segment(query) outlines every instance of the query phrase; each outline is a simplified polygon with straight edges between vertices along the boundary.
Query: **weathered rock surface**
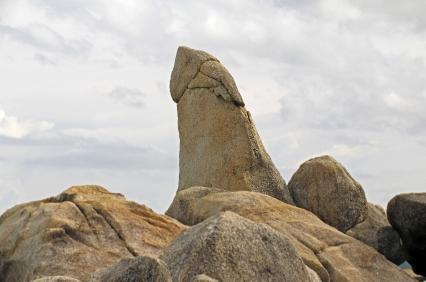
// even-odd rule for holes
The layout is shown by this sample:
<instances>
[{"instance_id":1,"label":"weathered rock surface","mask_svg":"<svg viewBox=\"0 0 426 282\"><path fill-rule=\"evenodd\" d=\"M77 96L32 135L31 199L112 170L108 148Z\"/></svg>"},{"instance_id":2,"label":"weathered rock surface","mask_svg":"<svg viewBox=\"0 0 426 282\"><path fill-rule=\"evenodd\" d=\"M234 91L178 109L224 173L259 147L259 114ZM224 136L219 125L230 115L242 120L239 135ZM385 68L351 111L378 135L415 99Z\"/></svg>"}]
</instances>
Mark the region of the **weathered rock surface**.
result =
<instances>
[{"instance_id":1,"label":"weathered rock surface","mask_svg":"<svg viewBox=\"0 0 426 282\"><path fill-rule=\"evenodd\" d=\"M172 98L177 104L179 134L180 138L179 175L179 191L189 187L196 186L216 187L232 191L240 190L255 191L269 195L289 203L293 203L285 182L279 173L265 149L261 141L249 112L244 108L244 104L233 78L222 64L214 57L202 51L195 50L185 47L179 47L171 77L170 88Z\"/></svg>"},{"instance_id":2,"label":"weathered rock surface","mask_svg":"<svg viewBox=\"0 0 426 282\"><path fill-rule=\"evenodd\" d=\"M119 262L108 269L102 270L95 274L90 280L92 282L124 282L122 281L131 282L172 282L171 276L165 263L161 260L157 258L146 256L138 256L140 257L124 259Z\"/></svg>"},{"instance_id":3,"label":"weathered rock surface","mask_svg":"<svg viewBox=\"0 0 426 282\"><path fill-rule=\"evenodd\" d=\"M34 280L31 282L80 282L80 280L74 278L63 276L47 276L49 277L45 277Z\"/></svg>"},{"instance_id":4,"label":"weathered rock surface","mask_svg":"<svg viewBox=\"0 0 426 282\"><path fill-rule=\"evenodd\" d=\"M400 235L404 245L408 252L408 262L412 265L414 272L426 276L426 193L408 193L406 194L400 194L391 199L387 207L387 214L390 224L397 230Z\"/></svg>"},{"instance_id":5,"label":"weathered rock surface","mask_svg":"<svg viewBox=\"0 0 426 282\"><path fill-rule=\"evenodd\" d=\"M368 211L367 218L362 222L358 224L346 232L346 234L361 241L366 244L372 247L384 255L389 260L398 265L404 262L407 258L405 249L402 245L400 236L392 227L389 223L384 209L381 206L368 203Z\"/></svg>"},{"instance_id":6,"label":"weathered rock surface","mask_svg":"<svg viewBox=\"0 0 426 282\"><path fill-rule=\"evenodd\" d=\"M289 188L294 201L297 206L309 210L315 214L326 223L344 232L364 220L367 214L367 201L362 186L355 180L351 176L342 165L330 156L323 156L311 159L302 164L289 181Z\"/></svg>"},{"instance_id":7,"label":"weathered rock surface","mask_svg":"<svg viewBox=\"0 0 426 282\"><path fill-rule=\"evenodd\" d=\"M90 275L98 269L110 266L123 258L129 258L140 255L158 255L166 245L180 233L185 227L175 220L166 216L156 214L150 209L142 205L127 201L121 194L114 194L99 186L79 186L72 187L56 197L15 206L4 213L0 218L0 281L29 281L47 276L61 275L86 281Z\"/></svg>"},{"instance_id":8,"label":"weathered rock surface","mask_svg":"<svg viewBox=\"0 0 426 282\"><path fill-rule=\"evenodd\" d=\"M204 274L199 274L201 275L194 276L191 281L192 282L218 282L218 280L212 278Z\"/></svg>"},{"instance_id":9,"label":"weathered rock surface","mask_svg":"<svg viewBox=\"0 0 426 282\"><path fill-rule=\"evenodd\" d=\"M216 215L185 231L168 246L161 257L169 267L174 281L189 281L200 273L204 273L212 278L222 281L309 281L309 275L302 261L291 243L284 235L265 225L256 223L231 212L225 212Z\"/></svg>"},{"instance_id":10,"label":"weathered rock surface","mask_svg":"<svg viewBox=\"0 0 426 282\"><path fill-rule=\"evenodd\" d=\"M326 224L311 212L282 202L263 194L244 191L231 192L205 187L193 187L188 189L178 192L167 214L186 224L193 225L221 212L226 211L231 211L255 222L266 224L286 236L296 249L306 266L316 272L322 281L413 281L411 278L374 249L340 232L334 228Z\"/></svg>"}]
</instances>

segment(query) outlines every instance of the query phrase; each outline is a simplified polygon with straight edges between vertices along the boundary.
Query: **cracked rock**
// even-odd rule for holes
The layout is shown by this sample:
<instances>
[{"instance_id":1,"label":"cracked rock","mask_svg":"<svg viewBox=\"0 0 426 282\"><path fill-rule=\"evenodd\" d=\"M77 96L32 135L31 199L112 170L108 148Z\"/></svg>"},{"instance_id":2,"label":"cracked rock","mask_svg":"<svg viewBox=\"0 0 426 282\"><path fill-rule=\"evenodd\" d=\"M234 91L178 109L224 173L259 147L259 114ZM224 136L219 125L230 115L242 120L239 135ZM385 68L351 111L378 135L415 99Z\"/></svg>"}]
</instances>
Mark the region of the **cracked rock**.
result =
<instances>
[{"instance_id":1,"label":"cracked rock","mask_svg":"<svg viewBox=\"0 0 426 282\"><path fill-rule=\"evenodd\" d=\"M184 47L179 47L171 77L170 87L172 99L177 102L179 136L180 140L179 173L179 191L194 186L215 187L232 191L243 190L260 192L289 203L293 202L284 180L273 163L262 143L249 112L245 109L243 101L233 78L223 65L215 58L205 52Z\"/></svg>"}]
</instances>

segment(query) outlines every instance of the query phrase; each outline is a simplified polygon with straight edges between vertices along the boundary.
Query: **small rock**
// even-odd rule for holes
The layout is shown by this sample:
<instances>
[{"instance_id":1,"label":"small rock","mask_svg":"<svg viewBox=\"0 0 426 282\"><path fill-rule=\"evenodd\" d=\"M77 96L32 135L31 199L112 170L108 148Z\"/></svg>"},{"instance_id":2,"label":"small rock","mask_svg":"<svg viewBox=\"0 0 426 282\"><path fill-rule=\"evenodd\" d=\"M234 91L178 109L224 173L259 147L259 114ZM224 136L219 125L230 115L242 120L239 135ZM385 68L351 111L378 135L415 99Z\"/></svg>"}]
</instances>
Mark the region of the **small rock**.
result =
<instances>
[{"instance_id":1,"label":"small rock","mask_svg":"<svg viewBox=\"0 0 426 282\"><path fill-rule=\"evenodd\" d=\"M145 256L139 256L139 257L122 260L108 269L103 270L92 278L91 282L120 282L124 281L129 282L172 282L171 277L166 265L162 260L153 257Z\"/></svg>"},{"instance_id":2,"label":"small rock","mask_svg":"<svg viewBox=\"0 0 426 282\"><path fill-rule=\"evenodd\" d=\"M333 158L329 156L323 156L311 159L302 164L292 177L288 186L295 203L299 207L306 209L312 212L325 222L343 232L347 232L346 231L364 220L367 214L367 201L362 186L356 181L351 176L344 167Z\"/></svg>"}]
</instances>

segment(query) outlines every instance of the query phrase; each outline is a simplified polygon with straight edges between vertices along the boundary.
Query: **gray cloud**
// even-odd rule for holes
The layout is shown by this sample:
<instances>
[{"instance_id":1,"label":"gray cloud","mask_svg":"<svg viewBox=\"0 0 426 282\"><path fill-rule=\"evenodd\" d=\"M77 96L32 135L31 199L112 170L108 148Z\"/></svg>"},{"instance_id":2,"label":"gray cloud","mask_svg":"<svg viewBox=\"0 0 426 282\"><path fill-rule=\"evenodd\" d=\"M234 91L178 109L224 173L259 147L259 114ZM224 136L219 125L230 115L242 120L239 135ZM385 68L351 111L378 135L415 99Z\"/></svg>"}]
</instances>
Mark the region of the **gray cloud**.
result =
<instances>
[{"instance_id":1,"label":"gray cloud","mask_svg":"<svg viewBox=\"0 0 426 282\"><path fill-rule=\"evenodd\" d=\"M127 105L138 108L145 106L144 98L147 96L144 93L138 89L130 88L122 86L116 86L112 91L108 93L108 96L112 98L117 101L121 102Z\"/></svg>"}]
</instances>

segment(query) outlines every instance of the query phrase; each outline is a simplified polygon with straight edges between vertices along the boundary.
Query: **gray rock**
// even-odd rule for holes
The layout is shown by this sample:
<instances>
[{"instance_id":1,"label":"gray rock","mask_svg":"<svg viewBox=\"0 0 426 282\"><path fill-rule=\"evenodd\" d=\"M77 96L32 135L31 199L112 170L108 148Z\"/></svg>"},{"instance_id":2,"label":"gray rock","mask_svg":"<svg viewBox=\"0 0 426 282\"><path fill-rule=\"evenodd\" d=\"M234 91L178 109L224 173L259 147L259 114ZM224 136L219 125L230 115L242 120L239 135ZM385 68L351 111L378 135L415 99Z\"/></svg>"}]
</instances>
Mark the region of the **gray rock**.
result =
<instances>
[{"instance_id":1,"label":"gray rock","mask_svg":"<svg viewBox=\"0 0 426 282\"><path fill-rule=\"evenodd\" d=\"M389 260L398 265L404 262L407 258L406 250L402 245L400 236L392 227L389 223L384 209L381 206L368 203L368 214L366 219L346 232L346 234L361 241L366 244L374 248L385 256Z\"/></svg>"},{"instance_id":2,"label":"gray rock","mask_svg":"<svg viewBox=\"0 0 426 282\"><path fill-rule=\"evenodd\" d=\"M400 194L391 199L387 207L387 215L390 223L400 235L404 245L408 252L408 261L412 266L415 273L426 276L426 193L409 193L405 194Z\"/></svg>"},{"instance_id":3,"label":"gray rock","mask_svg":"<svg viewBox=\"0 0 426 282\"><path fill-rule=\"evenodd\" d=\"M215 187L230 191L242 190L259 192L272 196L288 203L293 203L285 182L276 168L261 141L249 112L244 107L243 101L232 76L218 60L205 52L184 47L179 47L171 77L170 87L172 99L177 103L179 136L180 140L179 167L179 184L178 191L195 186Z\"/></svg>"},{"instance_id":4,"label":"gray rock","mask_svg":"<svg viewBox=\"0 0 426 282\"><path fill-rule=\"evenodd\" d=\"M311 159L302 164L292 177L288 186L295 203L299 207L306 209L312 212L325 222L343 232L345 232L365 219L367 214L367 201L362 186L355 180L351 176L344 167L333 158L329 156L323 156Z\"/></svg>"},{"instance_id":5,"label":"gray rock","mask_svg":"<svg viewBox=\"0 0 426 282\"><path fill-rule=\"evenodd\" d=\"M200 224L196 225L184 232L170 244L161 257L167 264L172 275L173 281L188 281L195 276L202 273L220 281L309 281L309 275L301 259L293 246L285 236L265 225L255 223L232 212L225 212L209 218Z\"/></svg>"},{"instance_id":6,"label":"gray rock","mask_svg":"<svg viewBox=\"0 0 426 282\"><path fill-rule=\"evenodd\" d=\"M121 261L109 268L101 271L90 281L94 282L163 282L172 282L171 277L169 272L165 263L159 259L147 256L139 256L139 257L121 260Z\"/></svg>"}]
</instances>

